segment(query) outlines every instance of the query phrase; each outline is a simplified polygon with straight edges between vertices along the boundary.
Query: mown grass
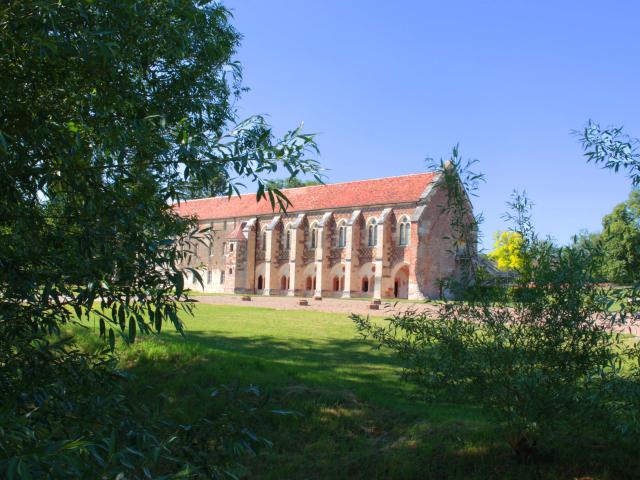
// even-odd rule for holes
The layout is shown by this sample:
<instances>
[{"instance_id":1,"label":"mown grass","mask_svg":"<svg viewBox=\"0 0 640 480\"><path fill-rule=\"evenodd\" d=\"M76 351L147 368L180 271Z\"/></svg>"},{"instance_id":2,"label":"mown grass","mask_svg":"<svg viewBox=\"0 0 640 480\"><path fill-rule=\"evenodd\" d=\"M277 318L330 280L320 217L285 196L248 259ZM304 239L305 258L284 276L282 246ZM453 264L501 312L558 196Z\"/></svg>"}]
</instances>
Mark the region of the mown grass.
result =
<instances>
[{"instance_id":1,"label":"mown grass","mask_svg":"<svg viewBox=\"0 0 640 480\"><path fill-rule=\"evenodd\" d=\"M265 415L255 430L275 443L247 461L251 478L276 479L356 478L369 479L453 478L458 479L619 478L615 469L562 454L527 464L518 462L492 422L474 405L424 402L417 388L400 380L401 366L386 352L373 349L371 344L358 338L354 326L345 315L316 312L287 311L250 307L199 305L193 318L185 318L186 334L183 338L174 331L139 339L132 347L118 346L121 365L134 375L127 394L144 402L163 394L167 398L169 416L178 421L189 422L207 413L211 390L222 385L258 385L271 408L294 410L298 415ZM86 347L100 343L98 336L86 331L79 336Z\"/></svg>"}]
</instances>

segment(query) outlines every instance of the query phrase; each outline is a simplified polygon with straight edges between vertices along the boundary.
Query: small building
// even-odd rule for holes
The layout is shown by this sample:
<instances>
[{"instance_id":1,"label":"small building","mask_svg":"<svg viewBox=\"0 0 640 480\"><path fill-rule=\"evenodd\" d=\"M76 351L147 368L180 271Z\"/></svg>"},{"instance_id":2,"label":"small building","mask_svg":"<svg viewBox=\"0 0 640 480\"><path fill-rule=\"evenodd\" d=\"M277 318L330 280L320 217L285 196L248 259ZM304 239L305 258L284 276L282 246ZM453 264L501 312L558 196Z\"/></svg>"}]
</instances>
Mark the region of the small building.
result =
<instances>
[{"instance_id":1,"label":"small building","mask_svg":"<svg viewBox=\"0 0 640 480\"><path fill-rule=\"evenodd\" d=\"M324 297L357 297L426 299L442 295L440 281L455 275L458 265L449 239L451 231L450 219L442 210L448 196L438 181L438 174L432 172L393 177L295 188L282 190L291 203L286 212L274 212L269 201L256 202L256 194L228 197L217 197L185 201L174 207L181 216L195 216L201 227L208 227L205 243L197 248L190 266L199 270L207 292ZM201 287L191 279L187 284L192 288Z\"/></svg>"}]
</instances>

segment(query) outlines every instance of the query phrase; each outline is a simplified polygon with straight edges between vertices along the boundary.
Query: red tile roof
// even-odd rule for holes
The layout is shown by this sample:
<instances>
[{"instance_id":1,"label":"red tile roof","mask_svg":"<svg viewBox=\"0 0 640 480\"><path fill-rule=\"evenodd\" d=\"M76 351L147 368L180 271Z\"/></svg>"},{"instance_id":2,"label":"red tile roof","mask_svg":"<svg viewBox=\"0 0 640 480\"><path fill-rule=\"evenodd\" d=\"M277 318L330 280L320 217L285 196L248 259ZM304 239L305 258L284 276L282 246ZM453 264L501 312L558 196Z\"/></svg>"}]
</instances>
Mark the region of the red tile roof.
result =
<instances>
[{"instance_id":1,"label":"red tile roof","mask_svg":"<svg viewBox=\"0 0 640 480\"><path fill-rule=\"evenodd\" d=\"M434 172L423 173L384 178L286 189L282 190L291 203L288 213L316 210L322 210L417 202L427 187L434 180ZM256 194L245 194L240 196L207 198L185 201L174 207L181 216L196 216L202 220L258 216L273 213L269 200L256 201Z\"/></svg>"}]
</instances>

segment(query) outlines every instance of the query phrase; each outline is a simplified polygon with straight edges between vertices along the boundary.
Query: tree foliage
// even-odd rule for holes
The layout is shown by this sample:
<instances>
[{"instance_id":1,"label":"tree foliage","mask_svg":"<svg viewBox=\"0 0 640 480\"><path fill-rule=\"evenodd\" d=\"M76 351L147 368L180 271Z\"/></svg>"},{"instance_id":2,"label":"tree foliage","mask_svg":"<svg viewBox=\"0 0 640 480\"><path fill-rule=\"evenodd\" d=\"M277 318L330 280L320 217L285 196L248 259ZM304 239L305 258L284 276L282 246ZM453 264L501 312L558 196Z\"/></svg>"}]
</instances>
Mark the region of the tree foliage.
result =
<instances>
[{"instance_id":1,"label":"tree foliage","mask_svg":"<svg viewBox=\"0 0 640 480\"><path fill-rule=\"evenodd\" d=\"M285 208L288 200L264 180L281 169L291 176L317 173L319 164L309 155L317 152L314 137L298 128L277 139L262 116L239 120L232 106L242 90L240 65L232 60L241 35L229 24L230 13L218 3L195 0L164 1L138 0L115 2L108 0L22 0L5 2L0 9L0 385L2 425L0 433L1 476L59 476L75 462L111 478L123 470L140 477L152 468L146 456L133 455L116 465L108 458L133 446L126 440L133 410L123 412L106 390L92 398L92 388L114 374L105 350L95 356L79 353L71 341L53 342L47 337L81 318L95 318L103 338L112 350L118 336L132 343L140 333L159 332L168 321L182 332L181 312L191 310L184 288L183 262L197 239L194 221L177 217L171 205L188 197L189 187L224 189L225 194L237 193L243 181L258 183L257 199ZM122 440L100 453L97 446L112 437ZM138 424L129 430L147 439L154 436ZM182 238L187 250L177 249L175 238ZM68 466L56 471L53 460ZM171 450L159 447L160 457Z\"/></svg>"},{"instance_id":2,"label":"tree foliage","mask_svg":"<svg viewBox=\"0 0 640 480\"><path fill-rule=\"evenodd\" d=\"M620 311L611 308L620 299L619 292L596 284L595 252L584 246L559 247L536 234L531 217L531 204L525 196L516 193L510 203L512 230L520 239L521 262L515 269L517 276L508 279L499 277L492 279L492 295L486 295L486 284L477 282L468 285L464 301L444 301L435 312L421 309L407 310L380 322L356 315L352 316L360 334L373 340L378 348L389 348L404 362L406 379L423 387L428 398L452 401L470 401L483 405L486 411L499 421L506 439L520 458L530 460L541 454L553 454L559 446L575 445L574 454L586 454L592 462L602 447L615 448L623 462L605 466L634 476L640 469L635 453L640 435L640 350L637 343L627 341L615 331L632 322L635 302L622 302ZM454 194L449 208L465 210L466 196Z\"/></svg>"},{"instance_id":3,"label":"tree foliage","mask_svg":"<svg viewBox=\"0 0 640 480\"><path fill-rule=\"evenodd\" d=\"M640 140L625 133L622 126L602 128L597 122L590 120L582 131L576 131L582 145L584 153L588 161L607 169L617 172L625 169L634 186L640 185Z\"/></svg>"},{"instance_id":4,"label":"tree foliage","mask_svg":"<svg viewBox=\"0 0 640 480\"><path fill-rule=\"evenodd\" d=\"M320 179L308 180L303 180L296 177L289 177L282 179L278 179L268 180L267 184L273 188L282 189L293 188L297 188L306 186L310 186L321 185L322 183Z\"/></svg>"},{"instance_id":5,"label":"tree foliage","mask_svg":"<svg viewBox=\"0 0 640 480\"><path fill-rule=\"evenodd\" d=\"M640 278L638 273L640 265L640 193L633 189L627 201L616 206L612 213L603 218L603 232L595 238L600 244L602 251L602 276L612 282L639 284ZM615 172L626 171L634 187L640 186L640 140L625 133L622 127L603 127L590 119L584 129L577 133L588 161Z\"/></svg>"},{"instance_id":6,"label":"tree foliage","mask_svg":"<svg viewBox=\"0 0 640 480\"><path fill-rule=\"evenodd\" d=\"M507 231L496 232L494 236L494 250L489 253L488 257L496 263L498 269L505 271L513 270L517 270L523 267L522 249L524 241L521 234L517 232Z\"/></svg>"},{"instance_id":7,"label":"tree foliage","mask_svg":"<svg viewBox=\"0 0 640 480\"><path fill-rule=\"evenodd\" d=\"M640 280L640 191L634 190L630 195L628 200L616 206L611 213L605 216L602 221L603 229L596 239L600 246L602 254L601 271L603 277L609 281L621 284L631 284Z\"/></svg>"}]
</instances>

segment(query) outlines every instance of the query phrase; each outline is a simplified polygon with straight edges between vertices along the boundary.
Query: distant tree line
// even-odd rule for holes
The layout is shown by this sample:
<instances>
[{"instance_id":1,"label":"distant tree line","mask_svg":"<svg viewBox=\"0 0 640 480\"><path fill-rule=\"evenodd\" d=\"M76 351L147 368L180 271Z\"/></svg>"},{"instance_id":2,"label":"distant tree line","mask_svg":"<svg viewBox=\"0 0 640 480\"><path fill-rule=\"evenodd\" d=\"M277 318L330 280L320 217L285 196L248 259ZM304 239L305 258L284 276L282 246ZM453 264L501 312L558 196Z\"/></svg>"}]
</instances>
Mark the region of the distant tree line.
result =
<instances>
[{"instance_id":1,"label":"distant tree line","mask_svg":"<svg viewBox=\"0 0 640 480\"><path fill-rule=\"evenodd\" d=\"M581 244L592 243L597 247L599 253L597 271L599 277L603 280L611 283L628 285L640 281L640 190L634 189L630 194L627 200L615 206L612 212L604 216L602 220L602 231L595 233L581 233L577 239Z\"/></svg>"},{"instance_id":2,"label":"distant tree line","mask_svg":"<svg viewBox=\"0 0 640 480\"><path fill-rule=\"evenodd\" d=\"M630 285L640 280L640 190L633 189L627 200L615 206L611 212L602 218L602 232L581 232L576 237L576 243L584 248L590 247L595 254L594 259L596 271L596 276L600 281L623 285ZM496 232L493 250L487 255L495 264L498 269L505 271L513 271L518 269L522 261L520 250L522 246L522 237L515 231Z\"/></svg>"}]
</instances>

